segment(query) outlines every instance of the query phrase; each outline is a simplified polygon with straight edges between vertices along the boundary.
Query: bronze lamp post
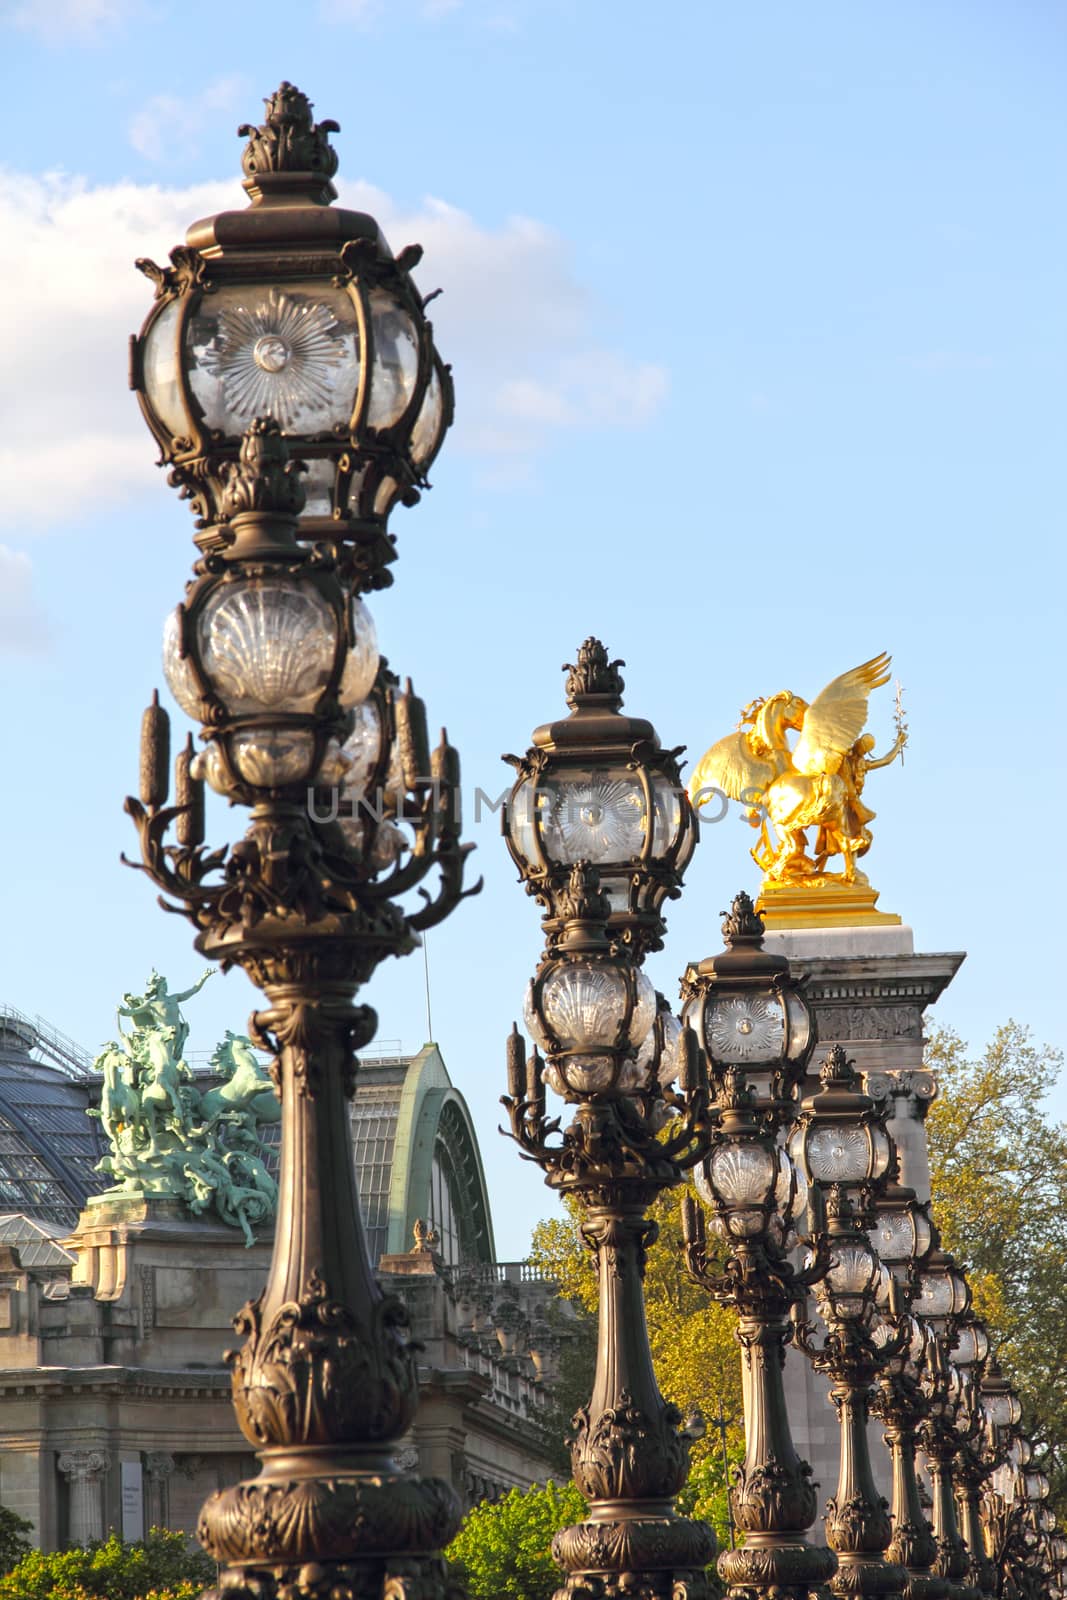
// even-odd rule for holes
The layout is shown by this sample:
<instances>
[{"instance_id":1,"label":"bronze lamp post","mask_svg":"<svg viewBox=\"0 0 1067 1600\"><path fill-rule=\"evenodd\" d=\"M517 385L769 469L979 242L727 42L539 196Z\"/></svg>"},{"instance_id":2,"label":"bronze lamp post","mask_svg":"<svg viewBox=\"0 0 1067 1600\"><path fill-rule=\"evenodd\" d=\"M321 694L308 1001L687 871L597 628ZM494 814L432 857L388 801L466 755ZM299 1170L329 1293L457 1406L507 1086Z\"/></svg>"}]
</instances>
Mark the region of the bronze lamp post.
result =
<instances>
[{"instance_id":1,"label":"bronze lamp post","mask_svg":"<svg viewBox=\"0 0 1067 1600\"><path fill-rule=\"evenodd\" d=\"M970 1294L965 1277L950 1254L939 1249L932 1251L919 1276L912 1309L928 1325L932 1336L927 1366L929 1405L919 1431L933 1493L933 1527L939 1550L934 1570L950 1582L950 1600L976 1600L978 1591L969 1580L970 1560L960 1529L956 1506L954 1468L966 1434L975 1424L968 1403L967 1386L949 1353L958 1323L970 1306Z\"/></svg>"},{"instance_id":2,"label":"bronze lamp post","mask_svg":"<svg viewBox=\"0 0 1067 1600\"><path fill-rule=\"evenodd\" d=\"M790 1152L811 1182L826 1191L826 1227L816 1229L833 1259L829 1272L815 1286L816 1301L827 1330L822 1346L815 1345L812 1326L799 1320L797 1338L818 1371L830 1377L830 1395L839 1416L841 1444L838 1486L826 1509L827 1542L838 1556L838 1571L830 1586L840 1596L902 1594L906 1580L904 1569L887 1555L893 1532L887 1503L878 1493L872 1473L867 1428L877 1377L904 1350L910 1335L904 1324L885 1337L882 1312L890 1308L891 1276L872 1246L867 1230L874 1225L874 1206L892 1161L891 1145L874 1101L859 1089L857 1073L841 1047L833 1046L819 1070L820 1090L805 1099L789 1142Z\"/></svg>"},{"instance_id":3,"label":"bronze lamp post","mask_svg":"<svg viewBox=\"0 0 1067 1600\"><path fill-rule=\"evenodd\" d=\"M733 1596L791 1597L801 1600L820 1589L838 1566L832 1553L805 1541L818 1507L809 1464L798 1456L791 1435L783 1385L784 1349L791 1337L790 1310L829 1264L823 1256L806 1272L796 1272L788 1258L795 1221L806 1211L807 1181L778 1142L779 1127L787 1120L813 1046L814 1032L806 1002L790 977L787 960L762 950L763 924L747 895L739 894L723 924L727 950L689 969L683 981L684 1018L700 1039L712 1092L714 1127L711 1152L695 1173L696 1190L712 1210L712 1225L726 1250L725 1270L717 1271L709 1255L704 1211L687 1196L682 1203L689 1273L722 1303L736 1307L744 1375L746 1457L729 1495L734 1524L744 1532L744 1546L722 1554L717 1565Z\"/></svg>"},{"instance_id":4,"label":"bronze lamp post","mask_svg":"<svg viewBox=\"0 0 1067 1600\"><path fill-rule=\"evenodd\" d=\"M229 1355L237 1420L261 1459L260 1475L211 1496L198 1533L222 1569L217 1594L232 1600L440 1600L452 1591L439 1551L459 1524L459 1504L448 1485L400 1472L391 1453L417 1406L416 1359L402 1303L382 1293L368 1258L357 1198L347 1105L376 1017L356 996L384 957L406 953L462 899L465 846L459 842L458 756L444 738L431 753L422 703L387 671L359 591L388 581L387 505L354 508L352 480L414 486L420 467L419 424L433 414L434 448L448 419L448 387L407 269L414 257L392 258L372 219L330 208L335 156L300 93L283 84L244 154L252 207L196 225L169 269L153 271L159 297L133 359L147 417L180 486L201 514L193 579L164 633L164 671L177 701L200 725L204 751L177 755L174 804L168 804L169 719L157 699L144 715L139 799L126 802L140 835L143 868L197 931L195 946L224 969L240 966L266 997L249 1031L269 1054L283 1109L279 1207L267 1287L235 1319L244 1343ZM246 835L227 849L204 847L204 782L251 813ZM397 898L436 870L439 886L412 912ZM340 787L355 813L336 821L328 802ZM289 440L311 464L289 460Z\"/></svg>"},{"instance_id":5,"label":"bronze lamp post","mask_svg":"<svg viewBox=\"0 0 1067 1600\"><path fill-rule=\"evenodd\" d=\"M901 1336L898 1351L888 1359L876 1381L871 1410L885 1423L884 1438L891 1455L893 1481L891 1511L892 1537L886 1555L905 1569L904 1600L945 1600L949 1583L933 1571L938 1552L933 1528L922 1510L916 1469L917 1429L928 1412L927 1392L923 1382L931 1337L923 1324L911 1314L912 1287L933 1246L934 1230L925 1205L919 1202L914 1190L899 1182L894 1161L893 1177L880 1195L869 1236L891 1276L889 1304L883 1312L884 1342L892 1335Z\"/></svg>"},{"instance_id":6,"label":"bronze lamp post","mask_svg":"<svg viewBox=\"0 0 1067 1600\"><path fill-rule=\"evenodd\" d=\"M508 1043L508 1116L520 1152L540 1165L551 1188L581 1200L581 1236L595 1257L599 1282L599 1335L592 1397L573 1419L573 1479L590 1504L588 1520L557 1535L552 1550L566 1575L557 1600L641 1596L651 1600L697 1600L706 1594L705 1566L715 1551L710 1529L676 1515L672 1501L685 1482L694 1428L659 1394L651 1359L642 1293L646 1253L658 1230L646 1215L649 1203L701 1157L707 1143L707 1086L695 1040L664 1013L640 964L644 951L661 937L660 903L676 888L697 827L678 777L676 754L661 749L649 724L620 715L622 679L599 641L586 640L567 682L574 717L535 734L535 746L521 762L505 815L506 838L528 889L545 908L546 951L528 990L524 1018L539 1047L529 1056L516 1028ZM565 1102L572 1119L565 1126L546 1112L546 1087Z\"/></svg>"}]
</instances>

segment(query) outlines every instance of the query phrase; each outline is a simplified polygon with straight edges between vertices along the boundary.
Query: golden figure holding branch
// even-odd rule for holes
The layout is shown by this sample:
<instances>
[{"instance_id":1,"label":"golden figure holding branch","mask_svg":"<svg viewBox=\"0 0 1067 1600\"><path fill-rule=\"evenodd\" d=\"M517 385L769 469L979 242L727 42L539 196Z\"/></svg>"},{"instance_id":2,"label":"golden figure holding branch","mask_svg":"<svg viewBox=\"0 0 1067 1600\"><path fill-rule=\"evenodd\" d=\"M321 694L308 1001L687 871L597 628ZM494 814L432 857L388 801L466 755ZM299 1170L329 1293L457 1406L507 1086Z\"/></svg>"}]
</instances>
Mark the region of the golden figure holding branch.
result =
<instances>
[{"instance_id":1,"label":"golden figure holding branch","mask_svg":"<svg viewBox=\"0 0 1067 1600\"><path fill-rule=\"evenodd\" d=\"M890 657L883 653L831 681L810 703L788 690L753 701L743 711L736 731L715 743L696 765L689 784L689 796L697 808L717 793L747 805L749 822L760 830L760 839L751 854L764 873L763 900L785 886L801 886L812 891L869 889L867 877L855 864L871 848L870 824L875 815L862 798L868 772L890 764L906 746L907 734L898 689L895 742L883 756L874 756L875 736L864 732L870 692L889 681ZM827 862L840 855L841 871L827 872ZM860 896L873 913L875 895ZM798 734L794 747L788 742L791 733Z\"/></svg>"}]
</instances>

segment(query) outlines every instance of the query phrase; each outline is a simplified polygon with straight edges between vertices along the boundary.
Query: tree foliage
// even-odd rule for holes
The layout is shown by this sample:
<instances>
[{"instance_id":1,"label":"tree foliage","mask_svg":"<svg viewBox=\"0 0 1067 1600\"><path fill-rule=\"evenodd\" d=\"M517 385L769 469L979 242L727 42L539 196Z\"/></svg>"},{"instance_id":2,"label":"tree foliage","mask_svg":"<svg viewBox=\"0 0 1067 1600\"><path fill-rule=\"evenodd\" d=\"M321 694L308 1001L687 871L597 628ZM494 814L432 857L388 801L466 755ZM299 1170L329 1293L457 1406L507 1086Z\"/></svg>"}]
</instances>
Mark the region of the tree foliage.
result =
<instances>
[{"instance_id":1,"label":"tree foliage","mask_svg":"<svg viewBox=\"0 0 1067 1600\"><path fill-rule=\"evenodd\" d=\"M6 1573L25 1555L31 1551L32 1546L29 1536L34 1531L32 1522L19 1516L7 1508L0 1505L0 1573Z\"/></svg>"},{"instance_id":2,"label":"tree foliage","mask_svg":"<svg viewBox=\"0 0 1067 1600\"><path fill-rule=\"evenodd\" d=\"M645 1286L646 1311L653 1359L661 1392L686 1415L696 1406L710 1426L721 1410L728 1422L728 1443L732 1459L740 1459L744 1449L739 1352L734 1333L736 1319L732 1311L711 1302L706 1292L691 1281L685 1269L678 1189L660 1194L648 1213L659 1228L659 1236L648 1252ZM582 1244L579 1229L582 1209L576 1198L565 1197L566 1216L542 1222L534 1229L531 1257L559 1286L560 1294L578 1304L592 1319L597 1312L598 1289L592 1255ZM693 1446L693 1462L699 1464L720 1450L719 1434L710 1427L707 1434ZM589 1399L587 1387L579 1402Z\"/></svg>"},{"instance_id":3,"label":"tree foliage","mask_svg":"<svg viewBox=\"0 0 1067 1600\"><path fill-rule=\"evenodd\" d=\"M588 1505L572 1482L561 1487L551 1481L524 1491L513 1489L501 1501L479 1503L470 1509L459 1532L444 1553L474 1600L492 1600L509 1595L519 1600L548 1600L560 1583L560 1574L551 1557L551 1539L557 1531L584 1519Z\"/></svg>"},{"instance_id":4,"label":"tree foliage","mask_svg":"<svg viewBox=\"0 0 1067 1600\"><path fill-rule=\"evenodd\" d=\"M1059 1052L1033 1044L1029 1029L1010 1020L999 1028L981 1057L971 1059L966 1043L950 1029L936 1029L927 1045L926 1064L937 1074L940 1092L928 1111L927 1125L934 1213L945 1244L967 1267L978 1313L986 1319L1001 1366L1017 1385L1024 1403L1024 1423L1034 1440L1047 1446L1054 1502L1067 1507L1067 1197L1067 1127L1049 1118L1043 1103L1063 1063Z\"/></svg>"},{"instance_id":5,"label":"tree foliage","mask_svg":"<svg viewBox=\"0 0 1067 1600\"><path fill-rule=\"evenodd\" d=\"M198 1600L204 1589L215 1578L216 1567L203 1551L191 1549L183 1533L154 1528L143 1541L124 1543L114 1533L106 1540L57 1552L31 1551L0 1579L0 1600Z\"/></svg>"}]
</instances>

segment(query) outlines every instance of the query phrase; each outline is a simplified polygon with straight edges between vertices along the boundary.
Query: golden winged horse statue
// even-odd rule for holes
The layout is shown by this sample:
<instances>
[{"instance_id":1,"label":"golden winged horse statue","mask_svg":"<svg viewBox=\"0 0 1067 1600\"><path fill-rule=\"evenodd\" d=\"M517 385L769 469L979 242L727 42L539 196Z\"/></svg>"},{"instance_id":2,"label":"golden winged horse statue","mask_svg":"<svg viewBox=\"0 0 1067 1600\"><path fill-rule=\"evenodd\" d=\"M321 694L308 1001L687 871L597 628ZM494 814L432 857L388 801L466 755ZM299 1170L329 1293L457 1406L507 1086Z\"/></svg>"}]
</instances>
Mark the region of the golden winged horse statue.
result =
<instances>
[{"instance_id":1,"label":"golden winged horse statue","mask_svg":"<svg viewBox=\"0 0 1067 1600\"><path fill-rule=\"evenodd\" d=\"M874 737L864 733L870 691L888 682L891 659L885 652L832 680L811 703L786 690L754 701L743 710L736 730L712 746L695 766L687 789L696 808L722 794L749 807L748 821L762 832L752 856L765 874L764 888L795 883L867 884L855 861L871 847L870 823L875 814L863 803L862 792L868 771L888 765L906 747L907 733L898 699L896 741L883 757L873 757ZM843 857L841 873L826 872L826 862L835 855ZM816 830L812 854L808 849L807 830ZM768 822L777 833L777 843L769 835ZM794 747L788 742L790 732L798 734Z\"/></svg>"}]
</instances>

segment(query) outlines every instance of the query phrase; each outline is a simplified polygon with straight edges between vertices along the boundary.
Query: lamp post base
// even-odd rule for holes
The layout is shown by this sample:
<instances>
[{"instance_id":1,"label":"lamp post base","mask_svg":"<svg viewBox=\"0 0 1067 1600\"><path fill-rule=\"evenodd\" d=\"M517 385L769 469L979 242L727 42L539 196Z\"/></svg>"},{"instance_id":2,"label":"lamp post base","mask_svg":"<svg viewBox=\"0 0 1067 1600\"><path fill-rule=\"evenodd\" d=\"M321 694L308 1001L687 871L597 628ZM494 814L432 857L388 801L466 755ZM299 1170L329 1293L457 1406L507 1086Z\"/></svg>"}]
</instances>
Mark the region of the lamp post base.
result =
<instances>
[{"instance_id":1,"label":"lamp post base","mask_svg":"<svg viewBox=\"0 0 1067 1600\"><path fill-rule=\"evenodd\" d=\"M709 1594L704 1568L714 1554L713 1541L705 1525L672 1514L590 1521L562 1530L553 1540L553 1556L567 1576L552 1600L567 1600L592 1593L600 1600L633 1595L638 1585L641 1594L661 1600L702 1600Z\"/></svg>"},{"instance_id":2,"label":"lamp post base","mask_svg":"<svg viewBox=\"0 0 1067 1600\"><path fill-rule=\"evenodd\" d=\"M800 1540L793 1543L783 1542L780 1535L747 1533L744 1547L722 1553L717 1564L719 1574L728 1587L729 1594L739 1599L755 1590L800 1600L813 1596L828 1600L830 1592L826 1584L837 1568L837 1559L827 1548L812 1546Z\"/></svg>"},{"instance_id":3,"label":"lamp post base","mask_svg":"<svg viewBox=\"0 0 1067 1600\"><path fill-rule=\"evenodd\" d=\"M851 1554L838 1550L838 1569L830 1584L831 1591L842 1600L857 1600L861 1597L889 1597L893 1600L902 1600L907 1585L907 1575L904 1568L883 1559Z\"/></svg>"}]
</instances>

